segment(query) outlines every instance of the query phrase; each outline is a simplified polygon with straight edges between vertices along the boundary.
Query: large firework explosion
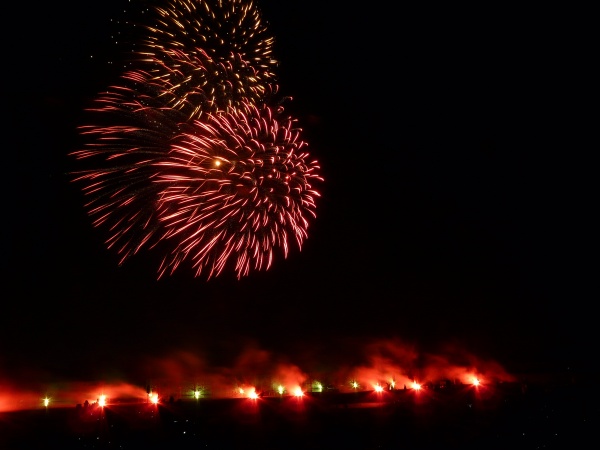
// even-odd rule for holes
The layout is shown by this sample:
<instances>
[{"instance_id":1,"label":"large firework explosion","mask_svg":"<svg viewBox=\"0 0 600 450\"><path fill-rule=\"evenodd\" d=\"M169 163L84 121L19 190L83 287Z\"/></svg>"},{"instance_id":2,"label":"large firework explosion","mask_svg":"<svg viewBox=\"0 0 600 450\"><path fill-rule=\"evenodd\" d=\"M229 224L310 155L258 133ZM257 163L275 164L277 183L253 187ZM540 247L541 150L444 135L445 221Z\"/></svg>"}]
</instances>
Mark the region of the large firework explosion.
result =
<instances>
[{"instance_id":1,"label":"large firework explosion","mask_svg":"<svg viewBox=\"0 0 600 450\"><path fill-rule=\"evenodd\" d=\"M259 10L251 0L172 0L165 5L156 6L151 10L154 14L154 22L146 27L147 33L140 43L141 50L137 51L138 61L151 76L153 82L163 85L171 95L169 105L178 108L185 108L190 116L196 118L204 111L215 111L238 107L242 101L248 100L254 102L268 101L275 88L275 75L273 70L277 63L271 56L274 39L268 35Z\"/></svg>"},{"instance_id":2,"label":"large firework explosion","mask_svg":"<svg viewBox=\"0 0 600 450\"><path fill-rule=\"evenodd\" d=\"M89 112L93 113L97 124L80 127L87 140L82 149L71 153L88 164L76 176L75 180L84 183L83 191L91 198L86 206L95 226L105 227L110 232L106 244L119 254L121 263L141 249L161 245L167 249L158 270L159 277L172 273L185 261L193 265L196 275L217 276L228 266L241 278L253 270L269 269L277 251L286 257L292 240L301 248L306 237L310 219L315 217L317 191L314 185L322 180L317 162L310 159L294 119L285 115L281 104L272 104L275 85L257 82L262 73L264 79L273 78L268 70L271 59L257 56L270 53L270 40L254 39L264 31L252 2L199 2L173 1L167 9L158 9L165 18L164 28L152 28L151 59L140 63L140 67L122 75L120 84L99 95ZM180 31L195 45L189 54L186 47L159 45L159 37L171 45L173 35L164 31L174 24L184 24L186 32ZM245 25L255 32L243 30L230 36L232 18L236 28ZM216 47L197 48L199 42ZM217 26L218 19L224 20L226 24ZM230 46L227 54L219 51Z\"/></svg>"},{"instance_id":3,"label":"large firework explosion","mask_svg":"<svg viewBox=\"0 0 600 450\"><path fill-rule=\"evenodd\" d=\"M235 258L235 270L239 277L248 274L250 269L268 268L272 263L274 249L280 248L286 256L290 239L294 239L300 248L307 235L308 217L315 217L315 200L318 194L313 185L320 180L318 162L308 160L309 155L304 150L306 143L299 138L300 130L293 129L293 120L288 117L277 118L278 113L266 105L256 106L249 103L226 114L210 115L205 122L195 121L192 127L174 139L168 157L156 163L159 167L158 183L162 186L159 207L161 221L168 231L165 238L176 238L177 248L161 269L161 273L169 267L174 270L182 259L189 258L193 259L198 275L204 267L209 267L209 277L220 273L230 258Z\"/></svg>"}]
</instances>

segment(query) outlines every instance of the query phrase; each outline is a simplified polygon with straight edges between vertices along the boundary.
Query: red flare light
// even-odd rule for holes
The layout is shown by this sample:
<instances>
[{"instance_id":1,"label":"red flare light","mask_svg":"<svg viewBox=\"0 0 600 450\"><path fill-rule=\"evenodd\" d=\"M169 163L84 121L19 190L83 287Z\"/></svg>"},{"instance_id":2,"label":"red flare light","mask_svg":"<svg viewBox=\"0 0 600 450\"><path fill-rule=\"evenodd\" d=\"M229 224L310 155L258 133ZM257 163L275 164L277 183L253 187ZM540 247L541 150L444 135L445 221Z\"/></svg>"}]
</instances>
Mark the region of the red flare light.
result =
<instances>
[{"instance_id":1,"label":"red flare light","mask_svg":"<svg viewBox=\"0 0 600 450\"><path fill-rule=\"evenodd\" d=\"M297 387L294 391L294 396L298 397L302 397L304 394L304 393L300 387Z\"/></svg>"}]
</instances>

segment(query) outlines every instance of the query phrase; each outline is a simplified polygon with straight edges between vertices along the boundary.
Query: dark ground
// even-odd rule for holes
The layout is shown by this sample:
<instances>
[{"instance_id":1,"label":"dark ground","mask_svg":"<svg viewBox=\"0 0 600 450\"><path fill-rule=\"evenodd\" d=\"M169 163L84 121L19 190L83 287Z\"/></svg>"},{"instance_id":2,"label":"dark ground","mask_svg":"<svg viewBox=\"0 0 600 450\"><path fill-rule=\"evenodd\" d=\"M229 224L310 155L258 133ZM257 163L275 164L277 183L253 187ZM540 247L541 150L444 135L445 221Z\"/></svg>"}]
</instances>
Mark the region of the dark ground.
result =
<instances>
[{"instance_id":1,"label":"dark ground","mask_svg":"<svg viewBox=\"0 0 600 450\"><path fill-rule=\"evenodd\" d=\"M189 448L236 449L330 449L334 448L357 449L556 449L579 448L594 442L594 435L600 423L599 392L586 380L573 379L566 383L502 383L476 391L471 385L452 385L445 388L431 388L417 392L410 389L382 392L309 394L300 400L294 397L264 397L257 400L235 399L168 400L156 406L148 404L116 404L101 408L94 406L27 411L0 415L0 449L55 448L59 449L108 448L131 449L185 449Z\"/></svg>"}]
</instances>

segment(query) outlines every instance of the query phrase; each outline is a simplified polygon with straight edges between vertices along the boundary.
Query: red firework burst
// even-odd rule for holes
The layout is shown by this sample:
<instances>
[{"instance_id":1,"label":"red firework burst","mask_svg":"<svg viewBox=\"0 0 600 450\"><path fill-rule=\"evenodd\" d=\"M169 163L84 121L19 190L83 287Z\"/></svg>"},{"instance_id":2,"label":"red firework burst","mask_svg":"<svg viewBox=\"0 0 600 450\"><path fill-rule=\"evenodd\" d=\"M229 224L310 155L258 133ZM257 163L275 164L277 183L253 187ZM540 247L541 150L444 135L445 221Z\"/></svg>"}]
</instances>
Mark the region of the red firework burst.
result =
<instances>
[{"instance_id":1,"label":"red firework burst","mask_svg":"<svg viewBox=\"0 0 600 450\"><path fill-rule=\"evenodd\" d=\"M90 111L96 114L96 124L82 127L81 132L90 141L71 155L88 164L74 179L83 184L83 191L90 199L86 206L94 225L108 229L107 245L119 254L121 263L144 248L167 247L158 269L158 277L172 273L184 262L191 264L196 275L217 276L228 266L241 278L253 270L268 270L278 252L286 258L293 241L300 250L306 237L310 219L315 217L317 191L314 185L322 180L318 163L311 160L292 118L284 115L282 106L271 107L270 102L277 89L272 83L274 60L270 57L272 38L266 37L259 13L252 1L242 0L221 1L171 0L166 7L155 7L158 18L143 42L137 69L123 74L120 84L99 95Z\"/></svg>"},{"instance_id":2,"label":"red firework burst","mask_svg":"<svg viewBox=\"0 0 600 450\"><path fill-rule=\"evenodd\" d=\"M248 274L251 269L267 269L271 264L276 250L280 249L285 257L288 253L290 241L295 241L299 249L307 235L308 219L316 217L316 199L319 195L314 185L322 180L317 162L309 159L309 154L305 151L306 143L300 139L300 129L293 129L293 120L289 118L279 119L269 106L248 104L227 113L210 115L205 122L195 121L192 128L174 139L167 157L156 163L160 170L156 182L161 185L159 212L161 224L166 230L164 238L176 242L175 250L163 261L159 274L174 270L185 259L192 260L198 276L206 268L209 277L217 275L233 261L238 278Z\"/></svg>"},{"instance_id":3,"label":"red firework burst","mask_svg":"<svg viewBox=\"0 0 600 450\"><path fill-rule=\"evenodd\" d=\"M187 121L175 108L159 107L161 98L152 95L152 86L142 84L134 88L113 89L99 98L96 112L113 115L117 112L122 125L85 127L83 132L95 138L84 149L73 153L78 159L90 161L92 168L80 173L76 180L84 183L84 191L91 199L87 206L96 226L106 227L110 232L106 244L121 256L121 263L144 247L152 247L159 243L167 244L168 250L159 269L159 278L166 273L171 273L184 261L192 262L197 276L205 272L209 278L219 274L230 264L239 278L254 270L269 269L277 250L286 257L292 240L300 249L306 237L310 219L316 216L316 199L319 195L314 185L322 180L317 162L309 159L306 142L300 139L300 129L294 127L294 120L283 114L283 110L244 102L240 108L207 115L205 120Z\"/></svg>"}]
</instances>

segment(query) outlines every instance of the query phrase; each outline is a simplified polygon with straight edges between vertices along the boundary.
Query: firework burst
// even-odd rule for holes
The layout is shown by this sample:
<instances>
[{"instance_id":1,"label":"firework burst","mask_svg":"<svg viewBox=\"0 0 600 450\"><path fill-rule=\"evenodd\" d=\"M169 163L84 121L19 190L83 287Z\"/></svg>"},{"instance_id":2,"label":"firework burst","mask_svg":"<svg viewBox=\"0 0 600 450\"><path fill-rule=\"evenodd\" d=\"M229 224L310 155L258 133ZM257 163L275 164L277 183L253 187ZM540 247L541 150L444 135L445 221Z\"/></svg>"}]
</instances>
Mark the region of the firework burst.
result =
<instances>
[{"instance_id":1,"label":"firework burst","mask_svg":"<svg viewBox=\"0 0 600 450\"><path fill-rule=\"evenodd\" d=\"M170 94L169 106L184 109L190 117L197 118L204 111L213 112L239 106L241 101L246 100L257 103L267 101L274 92L276 78L273 70L278 63L272 57L273 38L267 35L267 28L262 22L260 11L251 0L211 0L207 1L191 0L173 0L165 6L156 6L153 10L156 16L153 24L146 27L148 33L141 43L142 50L138 52L138 61L151 76L151 82L159 84Z\"/></svg>"},{"instance_id":2,"label":"firework burst","mask_svg":"<svg viewBox=\"0 0 600 450\"><path fill-rule=\"evenodd\" d=\"M161 187L159 210L161 224L166 228L165 238L177 242L176 249L163 262L159 274L174 270L183 260L191 259L198 275L206 268L209 277L217 275L233 260L238 279L252 270L267 269L271 265L275 250L280 249L285 258L288 253L290 241L295 241L299 249L307 235L309 219L315 217L316 199L319 195L314 185L322 180L317 162L309 159L305 142L300 139L300 130L293 128L293 120L288 117L277 117L280 113L265 105L258 106L248 103L243 107L224 114L209 115L207 122L194 121L194 126L174 139L167 159L156 163L161 170L156 180Z\"/></svg>"},{"instance_id":3,"label":"firework burst","mask_svg":"<svg viewBox=\"0 0 600 450\"><path fill-rule=\"evenodd\" d=\"M283 115L283 109L244 102L241 106L228 112L209 114L202 120L188 120L176 109L161 106L161 97L154 95L154 85L136 82L132 87L113 88L101 96L92 111L109 118L117 114L120 125L82 127L82 133L92 138L84 149L73 153L77 159L88 161L92 168L79 173L75 181L84 183L83 191L92 198L86 206L96 225L109 229L108 248L115 248L122 262L145 247L167 244L168 251L159 269L159 278L166 273L172 273L184 260L193 263L197 277L205 271L210 279L230 264L239 278L254 270L269 269L277 250L286 257L292 240L300 249L307 234L309 220L315 216L317 192L314 185L322 180L317 162L309 159L306 142L300 139L300 129L294 127L294 119ZM145 74L129 73L124 78L131 81L145 78Z\"/></svg>"},{"instance_id":4,"label":"firework burst","mask_svg":"<svg viewBox=\"0 0 600 450\"><path fill-rule=\"evenodd\" d=\"M138 68L122 75L120 84L99 95L90 109L96 124L80 127L87 144L71 154L86 166L74 176L90 200L85 205L94 225L108 230L107 246L117 252L121 264L141 250L160 246L165 252L158 269L158 277L173 273L182 263L191 264L196 276L216 277L226 268L232 269L239 279L254 270L268 270L277 254L287 258L292 242L301 250L311 219L315 217L317 191L314 186L322 181L317 161L311 160L294 120L284 114L281 104L273 104L273 95L277 90L271 68L275 63L270 57L272 39L266 37L259 13L250 0L219 1L172 0L167 6L155 8L160 18L150 30Z\"/></svg>"}]
</instances>

